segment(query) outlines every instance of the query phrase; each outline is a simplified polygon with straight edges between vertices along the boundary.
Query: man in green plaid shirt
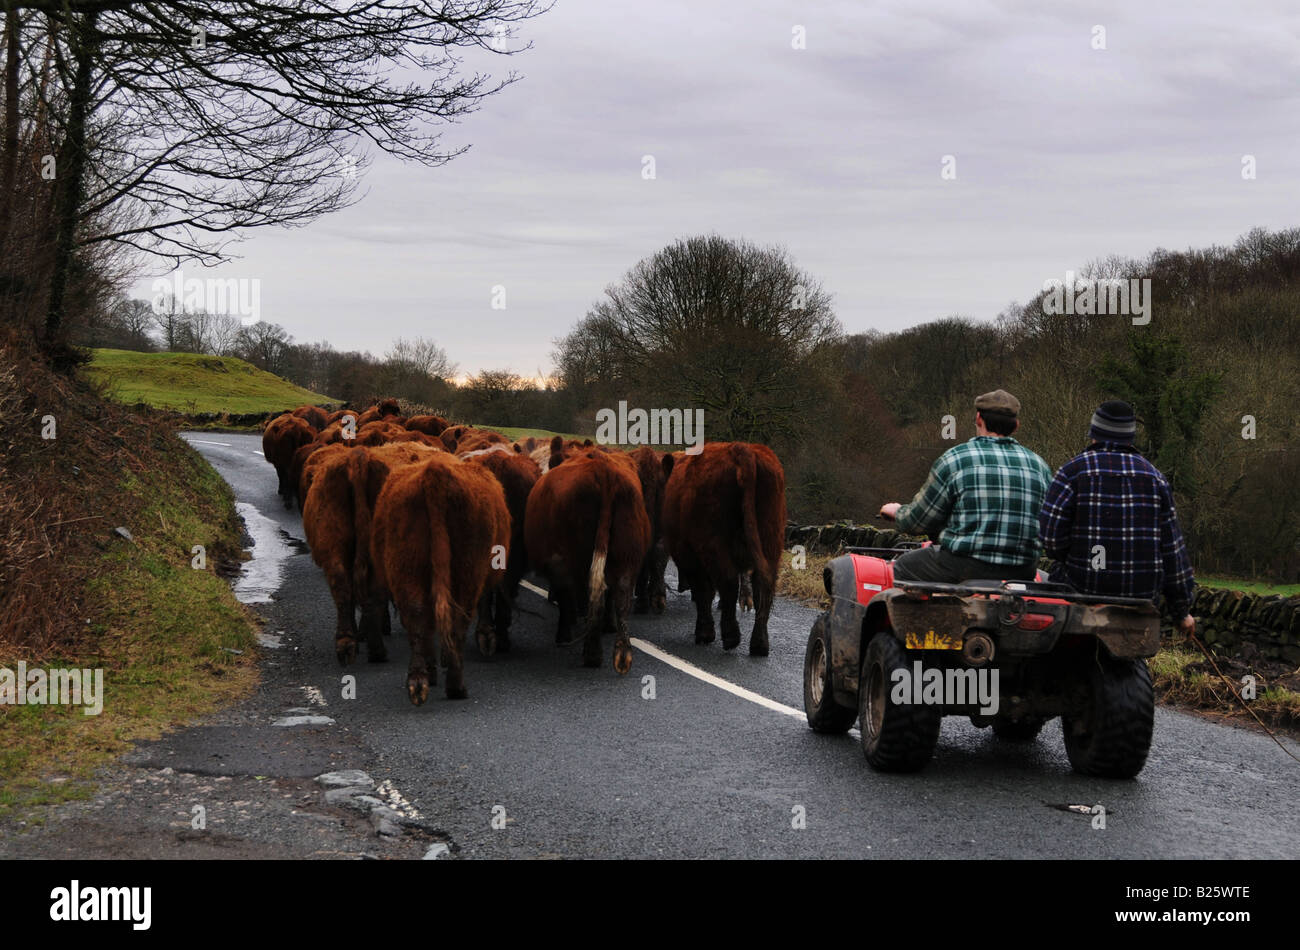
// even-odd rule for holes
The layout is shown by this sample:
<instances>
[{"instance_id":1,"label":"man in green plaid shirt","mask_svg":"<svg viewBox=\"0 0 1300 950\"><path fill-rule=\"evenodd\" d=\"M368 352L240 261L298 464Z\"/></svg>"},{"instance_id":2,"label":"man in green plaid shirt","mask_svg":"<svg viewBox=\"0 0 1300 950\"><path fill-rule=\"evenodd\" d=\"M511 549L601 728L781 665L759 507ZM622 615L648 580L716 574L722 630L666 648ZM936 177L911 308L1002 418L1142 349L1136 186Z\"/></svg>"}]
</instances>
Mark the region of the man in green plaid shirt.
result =
<instances>
[{"instance_id":1,"label":"man in green plaid shirt","mask_svg":"<svg viewBox=\"0 0 1300 950\"><path fill-rule=\"evenodd\" d=\"M975 399L977 436L947 451L935 462L923 487L909 504L890 503L881 507L881 516L895 520L900 530L915 534L938 534L939 544L906 553L892 562L895 579L956 583L975 578L1034 580L1039 552L1038 523L1044 497L1054 475L1043 459L1010 436L1018 428L1019 400L1001 389Z\"/></svg>"}]
</instances>

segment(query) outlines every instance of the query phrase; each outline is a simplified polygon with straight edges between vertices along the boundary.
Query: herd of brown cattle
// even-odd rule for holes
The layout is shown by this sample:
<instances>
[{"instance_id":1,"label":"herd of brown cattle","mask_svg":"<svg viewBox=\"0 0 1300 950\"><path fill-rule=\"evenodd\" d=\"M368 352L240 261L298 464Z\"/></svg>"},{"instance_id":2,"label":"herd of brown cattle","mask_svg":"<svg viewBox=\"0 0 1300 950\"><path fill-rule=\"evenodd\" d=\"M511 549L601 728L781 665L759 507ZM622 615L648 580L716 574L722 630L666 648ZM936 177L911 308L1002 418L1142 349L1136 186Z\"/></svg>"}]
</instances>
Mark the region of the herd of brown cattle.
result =
<instances>
[{"instance_id":1,"label":"herd of brown cattle","mask_svg":"<svg viewBox=\"0 0 1300 950\"><path fill-rule=\"evenodd\" d=\"M529 570L546 578L559 613L557 645L583 640L583 664L598 668L602 661L601 633L614 632L613 668L624 675L631 667L628 613L665 610L664 570L671 555L696 606L695 643L713 642L712 600L719 595L723 645L731 650L742 640L735 609L751 580L755 618L749 653L768 655L767 627L781 555L785 527L784 472L775 454L763 444L707 443L699 454L661 453L644 446L628 452L577 440L511 440L496 432L425 415L403 418L396 400L386 400L363 411L302 407L272 419L263 431L263 454L275 469L286 508L298 503L312 557L324 573L337 609L335 648L340 664L354 661L362 638L370 662L385 660L391 600L409 636L408 696L418 706L427 700L440 654L449 698L464 698L463 647L470 622L477 615L475 637L483 655L510 650L509 634L518 584Z\"/></svg>"}]
</instances>

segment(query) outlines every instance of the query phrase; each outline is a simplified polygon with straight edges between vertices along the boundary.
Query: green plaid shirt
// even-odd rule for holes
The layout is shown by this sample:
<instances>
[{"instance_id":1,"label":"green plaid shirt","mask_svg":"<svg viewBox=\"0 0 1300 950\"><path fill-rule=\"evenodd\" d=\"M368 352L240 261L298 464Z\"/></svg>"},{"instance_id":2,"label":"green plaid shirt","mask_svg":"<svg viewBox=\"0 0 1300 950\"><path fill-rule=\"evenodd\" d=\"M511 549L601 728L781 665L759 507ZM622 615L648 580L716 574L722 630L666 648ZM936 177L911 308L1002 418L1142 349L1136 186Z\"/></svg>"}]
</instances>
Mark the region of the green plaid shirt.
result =
<instances>
[{"instance_id":1,"label":"green plaid shirt","mask_svg":"<svg viewBox=\"0 0 1300 950\"><path fill-rule=\"evenodd\" d=\"M939 545L953 553L998 564L1021 565L1034 561L1039 557L1038 524L1045 493L1054 476L1042 458L1009 437L977 436L948 450L934 463L926 482L911 503L901 506L896 515L898 528L906 533L923 534L939 532Z\"/></svg>"}]
</instances>

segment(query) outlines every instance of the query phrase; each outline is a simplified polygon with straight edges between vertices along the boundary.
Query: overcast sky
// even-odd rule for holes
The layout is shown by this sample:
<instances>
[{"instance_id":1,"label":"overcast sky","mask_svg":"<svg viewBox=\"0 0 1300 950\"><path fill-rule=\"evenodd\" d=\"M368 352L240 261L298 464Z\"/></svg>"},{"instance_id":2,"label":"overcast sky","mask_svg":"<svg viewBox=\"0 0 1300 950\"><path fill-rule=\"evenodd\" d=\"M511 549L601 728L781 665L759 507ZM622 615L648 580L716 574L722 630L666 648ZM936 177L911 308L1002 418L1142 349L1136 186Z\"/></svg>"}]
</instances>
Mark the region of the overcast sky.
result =
<instances>
[{"instance_id":1,"label":"overcast sky","mask_svg":"<svg viewBox=\"0 0 1300 950\"><path fill-rule=\"evenodd\" d=\"M1095 257L1231 242L1252 227L1300 226L1300 6L1292 2L1133 3L951 2L768 2L764 0L558 0L550 12L520 28L533 49L489 64L524 76L444 135L444 146L473 146L454 162L432 170L379 156L366 174L360 203L302 229L253 231L230 265L189 275L258 278L263 319L281 324L297 339L382 353L395 336L433 337L465 371L508 368L527 376L549 367L551 347L630 266L677 238L707 232L787 247L799 266L824 283L846 331L896 330L954 313L985 320ZM506 287L506 310L491 309L492 286ZM1255 156L1257 179L1242 180L1244 155ZM955 156L956 180L941 178L943 156ZM642 179L642 156L654 155L656 178ZM796 25L805 28L806 49L791 48ZM1095 26L1105 27L1105 50L1093 49Z\"/></svg>"}]
</instances>

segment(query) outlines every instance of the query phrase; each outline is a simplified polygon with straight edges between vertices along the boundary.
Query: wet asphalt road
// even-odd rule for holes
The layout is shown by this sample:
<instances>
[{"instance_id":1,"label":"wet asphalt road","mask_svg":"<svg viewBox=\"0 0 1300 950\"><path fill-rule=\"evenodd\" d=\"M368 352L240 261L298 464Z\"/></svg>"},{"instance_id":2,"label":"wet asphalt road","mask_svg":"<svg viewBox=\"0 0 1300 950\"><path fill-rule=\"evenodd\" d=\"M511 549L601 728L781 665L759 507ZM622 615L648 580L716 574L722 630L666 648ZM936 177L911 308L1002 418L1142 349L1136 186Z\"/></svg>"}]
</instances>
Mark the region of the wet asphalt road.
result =
<instances>
[{"instance_id":1,"label":"wet asphalt road","mask_svg":"<svg viewBox=\"0 0 1300 950\"><path fill-rule=\"evenodd\" d=\"M407 641L395 620L389 663L339 668L333 653L333 607L322 574L293 540L303 538L299 516L282 508L257 435L194 433L186 435L233 487L237 500L271 520L260 523L263 549L285 542L281 562L261 562L252 581L277 589L258 609L285 642L273 674L284 687L316 687L336 725L313 730L312 743L328 745L331 728L347 733L349 752L336 766L365 768L389 778L411 804L453 840L461 857L1293 858L1300 853L1300 768L1264 734L1158 708L1154 745L1146 768L1135 781L1085 779L1069 770L1057 721L1029 746L1006 746L964 720L945 718L936 758L917 776L875 774L865 763L855 737L819 737L799 718L749 702L637 650L631 674L619 678L610 665L608 638L601 670L583 669L579 647L554 647L554 609L535 593L521 592L511 654L483 659L471 639L466 650L467 701L447 701L440 688L423 708L411 707L405 695ZM714 645L694 646L690 597L670 592L666 614L632 619L632 635L736 685L800 711L802 656L814 610L778 599L771 620L771 657L759 659ZM1096 830L1091 816L1060 810L1066 804L1103 805L1107 827ZM343 675L356 676L356 699L341 698ZM654 677L654 698L644 698L646 676Z\"/></svg>"}]
</instances>

